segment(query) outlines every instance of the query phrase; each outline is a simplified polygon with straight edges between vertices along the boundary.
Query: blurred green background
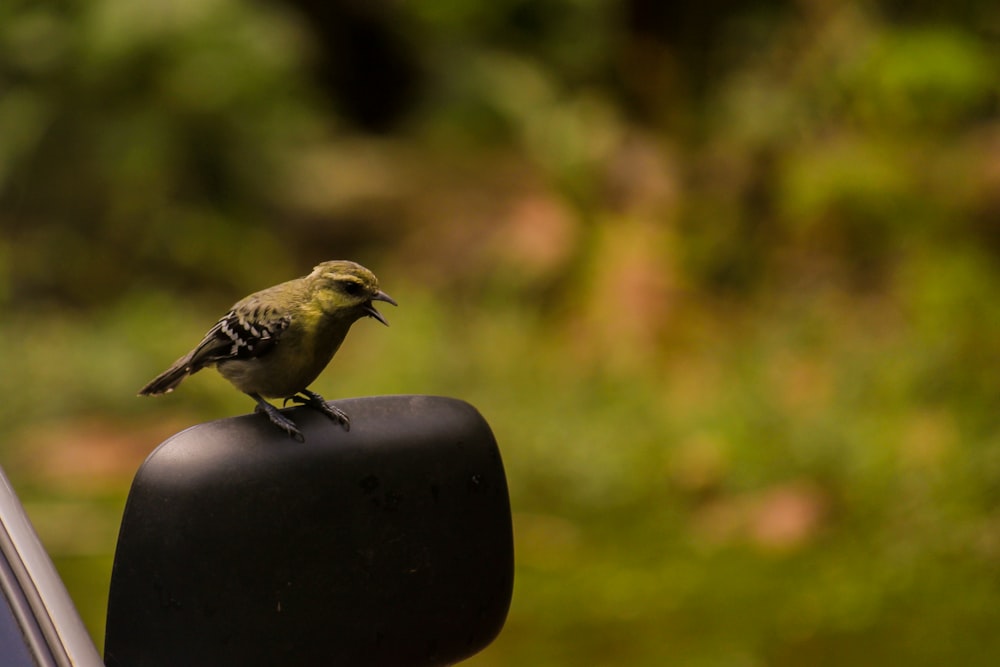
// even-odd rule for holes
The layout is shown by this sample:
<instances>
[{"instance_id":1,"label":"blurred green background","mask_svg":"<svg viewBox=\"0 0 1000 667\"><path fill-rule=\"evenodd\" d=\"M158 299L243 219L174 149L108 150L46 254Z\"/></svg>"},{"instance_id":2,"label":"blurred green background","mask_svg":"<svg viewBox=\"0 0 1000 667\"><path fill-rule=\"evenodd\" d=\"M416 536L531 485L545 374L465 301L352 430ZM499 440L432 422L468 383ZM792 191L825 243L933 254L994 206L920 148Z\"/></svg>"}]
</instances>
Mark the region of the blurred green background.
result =
<instances>
[{"instance_id":1,"label":"blurred green background","mask_svg":"<svg viewBox=\"0 0 1000 667\"><path fill-rule=\"evenodd\" d=\"M993 1L735 0L669 3L652 0L455 0L423 3L232 0L7 0L0 12L0 457L99 645L117 526L132 473L155 444L192 423L250 411L252 403L208 371L161 399L136 399L137 388L189 348L230 304L248 292L306 273L319 260L349 257L374 269L401 307L387 312L392 328L361 321L315 389L328 396L434 392L468 399L491 421L505 458L515 515L516 585L509 620L500 638L468 665L608 666L995 665L1000 658L1000 202L1000 7Z\"/></svg>"}]
</instances>

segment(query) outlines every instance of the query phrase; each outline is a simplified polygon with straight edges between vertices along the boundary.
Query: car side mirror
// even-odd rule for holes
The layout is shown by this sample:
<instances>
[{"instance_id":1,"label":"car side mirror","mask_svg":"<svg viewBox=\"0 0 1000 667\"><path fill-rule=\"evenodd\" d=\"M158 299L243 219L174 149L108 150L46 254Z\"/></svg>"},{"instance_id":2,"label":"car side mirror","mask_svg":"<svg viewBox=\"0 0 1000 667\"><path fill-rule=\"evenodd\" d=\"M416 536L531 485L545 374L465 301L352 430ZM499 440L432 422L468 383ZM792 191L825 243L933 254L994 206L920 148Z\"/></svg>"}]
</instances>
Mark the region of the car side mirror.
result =
<instances>
[{"instance_id":1,"label":"car side mirror","mask_svg":"<svg viewBox=\"0 0 1000 667\"><path fill-rule=\"evenodd\" d=\"M349 433L316 411L300 407L289 412L306 437L304 444L288 438L257 414L200 424L171 437L150 454L135 476L125 509L113 567L107 618L105 660L108 667L202 665L380 665L423 667L451 664L482 650L498 634L506 618L513 587L513 538L508 490L498 447L489 426L473 406L455 399L426 396L384 396L337 401L352 419Z\"/></svg>"}]
</instances>

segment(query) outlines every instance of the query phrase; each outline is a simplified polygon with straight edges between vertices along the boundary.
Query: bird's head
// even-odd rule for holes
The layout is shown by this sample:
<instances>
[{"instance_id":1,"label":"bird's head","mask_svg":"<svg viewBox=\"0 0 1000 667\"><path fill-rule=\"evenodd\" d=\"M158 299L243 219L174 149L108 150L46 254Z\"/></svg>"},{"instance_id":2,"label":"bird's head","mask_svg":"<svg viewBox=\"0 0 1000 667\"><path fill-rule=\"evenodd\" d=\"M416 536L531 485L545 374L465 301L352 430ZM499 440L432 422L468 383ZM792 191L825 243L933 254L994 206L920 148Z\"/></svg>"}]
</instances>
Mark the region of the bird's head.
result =
<instances>
[{"instance_id":1,"label":"bird's head","mask_svg":"<svg viewBox=\"0 0 1000 667\"><path fill-rule=\"evenodd\" d=\"M379 289L378 280L370 270L354 262L345 260L334 260L324 262L316 266L307 278L314 286L316 296L325 311L331 313L354 314L358 317L369 316L388 326L388 322L374 306L373 301L382 301L394 305L398 305L394 299Z\"/></svg>"}]
</instances>

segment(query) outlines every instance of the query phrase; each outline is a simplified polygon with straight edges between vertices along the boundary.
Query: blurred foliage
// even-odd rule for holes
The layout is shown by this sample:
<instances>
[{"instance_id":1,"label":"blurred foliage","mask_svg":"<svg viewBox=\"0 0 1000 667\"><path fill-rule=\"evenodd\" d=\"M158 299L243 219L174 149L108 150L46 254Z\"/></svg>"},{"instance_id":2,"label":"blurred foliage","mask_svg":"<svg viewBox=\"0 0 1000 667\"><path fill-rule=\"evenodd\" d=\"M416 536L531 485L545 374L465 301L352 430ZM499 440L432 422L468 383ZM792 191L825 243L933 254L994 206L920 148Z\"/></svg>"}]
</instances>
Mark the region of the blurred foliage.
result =
<instances>
[{"instance_id":1,"label":"blurred foliage","mask_svg":"<svg viewBox=\"0 0 1000 667\"><path fill-rule=\"evenodd\" d=\"M469 665L993 665L1000 657L1000 576L1000 12L993 2L708 2L689 7L643 0L499 0L495 2L372 3L363 22L385 26L372 51L397 36L419 62L405 68L415 100L367 124L349 98L345 86L383 85L377 68L330 88L316 72L335 57L312 2L65 0L0 4L0 456L99 643L114 538L130 476L152 446L190 423L250 410L249 401L207 372L167 399L137 400L134 391L194 342L227 305L245 293L304 272L321 258L350 257L374 268L400 304L387 331L360 324L316 389L326 394L439 393L469 399L492 423L504 453L515 514L516 592L507 627L496 642Z\"/></svg>"}]
</instances>

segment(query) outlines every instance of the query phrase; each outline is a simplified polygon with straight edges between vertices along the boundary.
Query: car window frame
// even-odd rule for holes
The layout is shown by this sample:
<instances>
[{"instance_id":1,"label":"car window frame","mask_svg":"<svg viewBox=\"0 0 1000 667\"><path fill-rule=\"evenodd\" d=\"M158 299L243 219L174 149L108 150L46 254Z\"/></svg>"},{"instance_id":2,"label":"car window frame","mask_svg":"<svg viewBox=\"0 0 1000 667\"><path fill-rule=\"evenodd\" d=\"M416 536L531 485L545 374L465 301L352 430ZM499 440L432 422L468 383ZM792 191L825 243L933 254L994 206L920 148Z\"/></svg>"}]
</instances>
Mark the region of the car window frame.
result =
<instances>
[{"instance_id":1,"label":"car window frame","mask_svg":"<svg viewBox=\"0 0 1000 667\"><path fill-rule=\"evenodd\" d=\"M103 667L103 662L46 550L42 544L4 471L0 467L0 553L3 561L0 565L0 582L12 613L19 624L27 647L38 667Z\"/></svg>"}]
</instances>

